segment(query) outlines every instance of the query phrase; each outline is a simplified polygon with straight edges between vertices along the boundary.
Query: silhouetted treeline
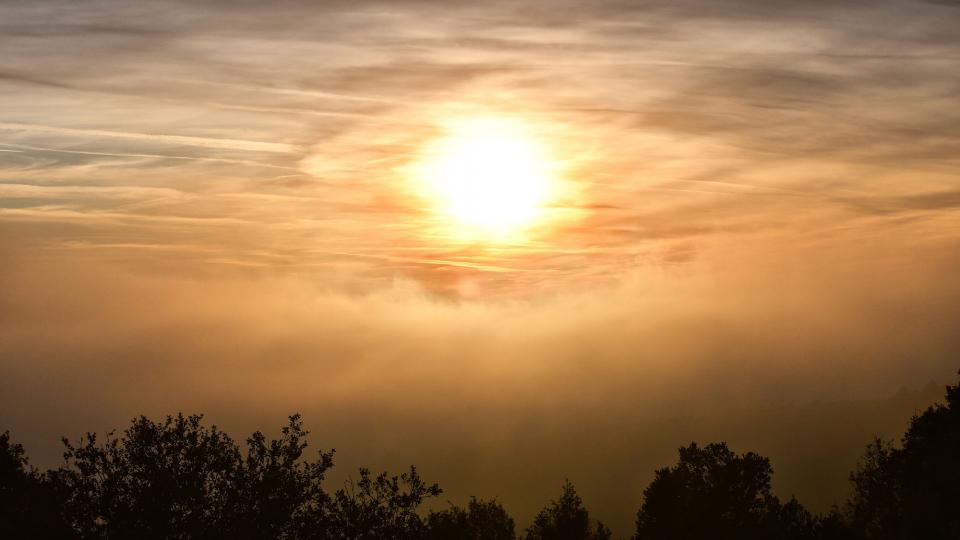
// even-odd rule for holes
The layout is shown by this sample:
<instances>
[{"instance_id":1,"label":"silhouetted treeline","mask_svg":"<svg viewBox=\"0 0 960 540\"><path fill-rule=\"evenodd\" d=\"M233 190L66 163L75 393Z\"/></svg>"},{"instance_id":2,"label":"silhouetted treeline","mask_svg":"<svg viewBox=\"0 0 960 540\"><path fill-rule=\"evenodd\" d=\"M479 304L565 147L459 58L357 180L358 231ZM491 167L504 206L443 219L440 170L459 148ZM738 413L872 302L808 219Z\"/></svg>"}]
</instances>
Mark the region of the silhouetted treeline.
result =
<instances>
[{"instance_id":1,"label":"silhouetted treeline","mask_svg":"<svg viewBox=\"0 0 960 540\"><path fill-rule=\"evenodd\" d=\"M428 540L610 540L611 532L591 516L569 481L557 499L549 503L519 536L514 521L498 501L472 499L463 507L453 505L442 511L421 512L422 503L441 494L439 485L423 481L415 468L397 476L360 469L358 479L330 492L322 484L333 463L333 451L306 455L306 436L299 415L291 416L279 439L270 440L257 431L241 445L215 427L204 427L201 416L175 416L158 423L141 416L118 437L111 433L102 441L93 433L74 443L64 439L64 464L45 473L29 466L23 447L10 441L9 431L0 436L0 538L213 539ZM633 540L721 539L848 540L960 540L960 387L948 386L945 404L936 404L912 419L899 447L879 439L870 444L851 478L851 498L826 514L812 515L793 497L784 503L771 492L772 467L768 458L753 453L737 454L722 443L681 447L677 464L657 470L640 503Z\"/></svg>"}]
</instances>

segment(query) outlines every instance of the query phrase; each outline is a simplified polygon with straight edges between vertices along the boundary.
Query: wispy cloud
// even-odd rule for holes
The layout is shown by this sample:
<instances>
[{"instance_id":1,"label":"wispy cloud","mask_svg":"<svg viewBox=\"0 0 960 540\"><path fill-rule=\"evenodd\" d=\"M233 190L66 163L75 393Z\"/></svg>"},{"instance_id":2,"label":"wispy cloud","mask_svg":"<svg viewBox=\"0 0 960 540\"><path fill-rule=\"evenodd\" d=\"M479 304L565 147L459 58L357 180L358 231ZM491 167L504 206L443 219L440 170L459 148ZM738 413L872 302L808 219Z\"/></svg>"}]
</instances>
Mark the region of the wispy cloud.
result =
<instances>
[{"instance_id":1,"label":"wispy cloud","mask_svg":"<svg viewBox=\"0 0 960 540\"><path fill-rule=\"evenodd\" d=\"M296 148L292 145L280 143L218 138L214 138L161 134L154 134L130 132L123 132L95 129L87 129L42 125L7 122L0 122L0 130L19 131L55 134L86 138L115 138L139 140L179 145L194 146L215 149L229 149L256 152L289 153L295 152Z\"/></svg>"},{"instance_id":2,"label":"wispy cloud","mask_svg":"<svg viewBox=\"0 0 960 540\"><path fill-rule=\"evenodd\" d=\"M0 146L12 147L22 149L0 149L0 151L21 153L25 151L46 152L93 156L142 158L165 159L195 161L202 161L218 163L224 163L256 167L262 167L291 170L300 170L296 167L279 165L250 160L197 156L186 156L167 154L132 153L126 152L110 152L75 150L4 143L0 143Z\"/></svg>"}]
</instances>

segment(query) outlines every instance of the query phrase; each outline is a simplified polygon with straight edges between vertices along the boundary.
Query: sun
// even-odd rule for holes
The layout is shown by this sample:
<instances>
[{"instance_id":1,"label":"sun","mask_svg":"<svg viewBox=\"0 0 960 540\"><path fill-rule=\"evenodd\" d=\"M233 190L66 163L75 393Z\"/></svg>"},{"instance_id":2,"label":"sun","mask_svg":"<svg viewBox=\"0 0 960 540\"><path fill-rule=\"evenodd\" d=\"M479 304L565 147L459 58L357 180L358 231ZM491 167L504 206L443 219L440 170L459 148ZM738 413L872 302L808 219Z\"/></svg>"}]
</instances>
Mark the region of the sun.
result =
<instances>
[{"instance_id":1,"label":"sun","mask_svg":"<svg viewBox=\"0 0 960 540\"><path fill-rule=\"evenodd\" d=\"M447 124L444 135L428 144L415 170L416 179L439 213L447 217L463 236L505 237L530 228L542 218L555 186L555 163L545 145L537 139L531 126L517 120L506 118L487 117L455 120Z\"/></svg>"}]
</instances>

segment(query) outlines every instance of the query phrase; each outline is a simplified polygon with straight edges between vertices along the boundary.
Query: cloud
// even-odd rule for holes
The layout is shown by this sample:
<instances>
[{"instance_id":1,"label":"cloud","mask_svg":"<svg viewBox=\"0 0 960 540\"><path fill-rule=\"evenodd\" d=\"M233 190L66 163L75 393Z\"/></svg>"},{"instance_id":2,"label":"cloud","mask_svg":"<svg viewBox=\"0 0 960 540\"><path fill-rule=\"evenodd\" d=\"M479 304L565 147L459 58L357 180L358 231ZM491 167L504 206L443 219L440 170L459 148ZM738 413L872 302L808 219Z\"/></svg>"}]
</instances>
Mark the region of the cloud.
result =
<instances>
[{"instance_id":1,"label":"cloud","mask_svg":"<svg viewBox=\"0 0 960 540\"><path fill-rule=\"evenodd\" d=\"M83 129L55 126L37 125L6 122L0 122L0 130L20 131L74 136L90 138L116 138L145 140L169 144L196 146L217 149L229 149L262 152L269 152L290 153L296 151L293 146L280 143L214 138L210 138L163 134L151 134L90 129Z\"/></svg>"}]
</instances>

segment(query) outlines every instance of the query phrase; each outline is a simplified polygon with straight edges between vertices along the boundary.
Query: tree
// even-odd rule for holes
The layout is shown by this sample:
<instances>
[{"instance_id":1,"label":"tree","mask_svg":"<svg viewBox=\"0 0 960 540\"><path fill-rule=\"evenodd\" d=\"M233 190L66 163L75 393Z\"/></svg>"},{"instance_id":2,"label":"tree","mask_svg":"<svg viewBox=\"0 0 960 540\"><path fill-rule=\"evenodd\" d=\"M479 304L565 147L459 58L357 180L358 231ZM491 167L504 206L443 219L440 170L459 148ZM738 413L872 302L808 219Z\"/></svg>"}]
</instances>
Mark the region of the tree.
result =
<instances>
[{"instance_id":1,"label":"tree","mask_svg":"<svg viewBox=\"0 0 960 540\"><path fill-rule=\"evenodd\" d=\"M74 533L61 518L59 502L54 491L43 475L30 466L22 445L11 442L9 432L4 432L0 437L0 538L75 538Z\"/></svg>"},{"instance_id":2,"label":"tree","mask_svg":"<svg viewBox=\"0 0 960 540\"><path fill-rule=\"evenodd\" d=\"M853 492L847 503L847 517L852 527L863 538L875 539L886 538L897 538L896 530L899 528L900 510L898 479L895 473L896 452L891 442L876 438L867 447L855 471L850 474L850 480L853 485Z\"/></svg>"},{"instance_id":3,"label":"tree","mask_svg":"<svg viewBox=\"0 0 960 540\"><path fill-rule=\"evenodd\" d=\"M0 527L13 527L14 523L19 521L28 502L26 495L35 479L28 469L28 462L22 445L10 442L9 430L0 435Z\"/></svg>"},{"instance_id":4,"label":"tree","mask_svg":"<svg viewBox=\"0 0 960 540\"><path fill-rule=\"evenodd\" d=\"M229 501L229 514L225 516L231 538L277 538L312 535L322 530L329 498L322 486L326 473L333 465L333 452L320 452L317 461L301 461L304 451L308 445L305 439L308 432L303 429L300 415L294 415L289 418L289 424L281 429L281 439L268 441L259 430L246 440L247 454L238 470L237 486L234 490L235 500Z\"/></svg>"},{"instance_id":5,"label":"tree","mask_svg":"<svg viewBox=\"0 0 960 540\"><path fill-rule=\"evenodd\" d=\"M592 528L588 510L583 506L582 501L571 483L567 481L563 487L563 492L560 498L552 502L537 514L532 525L527 529L526 540L610 540L611 532L599 520Z\"/></svg>"},{"instance_id":6,"label":"tree","mask_svg":"<svg viewBox=\"0 0 960 540\"><path fill-rule=\"evenodd\" d=\"M326 470L332 466L332 453L321 453L316 461L299 461L307 442L299 415L291 416L279 440L268 441L259 431L247 440L247 458L242 458L238 445L216 427L206 428L201 425L202 416L179 416L157 423L141 416L118 438L109 433L105 443L99 443L96 435L89 433L75 446L65 439L64 466L50 473L50 480L65 496L62 507L67 521L83 538L281 538L292 535L299 519L321 512L326 499L320 484Z\"/></svg>"},{"instance_id":7,"label":"tree","mask_svg":"<svg viewBox=\"0 0 960 540\"><path fill-rule=\"evenodd\" d=\"M416 510L426 499L438 496L443 492L438 485L425 483L414 467L407 473L390 477L385 471L374 478L368 469L360 469L360 480L349 482L332 497L327 515L330 538L357 540L402 540L418 538L424 533L425 525Z\"/></svg>"},{"instance_id":8,"label":"tree","mask_svg":"<svg viewBox=\"0 0 960 540\"><path fill-rule=\"evenodd\" d=\"M853 492L847 506L850 522L864 539L918 539L931 540L960 538L960 384L946 387L946 403L933 405L912 418L899 448L878 439L869 445L856 471L851 474Z\"/></svg>"},{"instance_id":9,"label":"tree","mask_svg":"<svg viewBox=\"0 0 960 540\"><path fill-rule=\"evenodd\" d=\"M496 500L486 501L471 498L466 509L453 505L449 508L440 512L431 512L427 520L427 529L425 537L428 540L515 540L515 523L502 506Z\"/></svg>"},{"instance_id":10,"label":"tree","mask_svg":"<svg viewBox=\"0 0 960 540\"><path fill-rule=\"evenodd\" d=\"M679 462L673 467L657 470L653 481L644 492L644 501L637 515L635 540L653 540L683 538L749 539L758 538L808 538L814 526L813 519L799 503L793 499L783 506L770 490L772 470L769 459L751 452L741 455L733 453L725 443L713 443L701 448L695 442L679 450Z\"/></svg>"}]
</instances>

